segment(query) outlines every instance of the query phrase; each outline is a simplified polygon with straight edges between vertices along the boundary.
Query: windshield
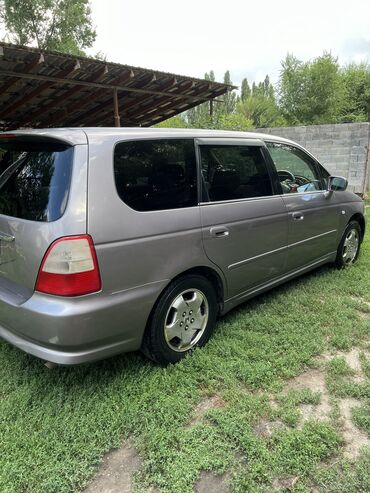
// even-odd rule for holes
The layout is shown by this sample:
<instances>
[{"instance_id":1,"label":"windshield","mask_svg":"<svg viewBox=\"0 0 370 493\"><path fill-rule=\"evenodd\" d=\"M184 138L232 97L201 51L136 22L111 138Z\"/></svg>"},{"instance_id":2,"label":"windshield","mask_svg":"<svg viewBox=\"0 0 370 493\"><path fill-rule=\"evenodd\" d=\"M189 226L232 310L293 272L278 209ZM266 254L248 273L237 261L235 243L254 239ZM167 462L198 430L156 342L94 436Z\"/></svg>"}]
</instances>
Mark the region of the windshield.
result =
<instances>
[{"instance_id":1,"label":"windshield","mask_svg":"<svg viewBox=\"0 0 370 493\"><path fill-rule=\"evenodd\" d=\"M48 222L57 220L62 216L65 210L68 198L73 158L73 148L62 144L38 142L23 142L17 141L4 143L0 143L0 214L30 220Z\"/></svg>"}]
</instances>

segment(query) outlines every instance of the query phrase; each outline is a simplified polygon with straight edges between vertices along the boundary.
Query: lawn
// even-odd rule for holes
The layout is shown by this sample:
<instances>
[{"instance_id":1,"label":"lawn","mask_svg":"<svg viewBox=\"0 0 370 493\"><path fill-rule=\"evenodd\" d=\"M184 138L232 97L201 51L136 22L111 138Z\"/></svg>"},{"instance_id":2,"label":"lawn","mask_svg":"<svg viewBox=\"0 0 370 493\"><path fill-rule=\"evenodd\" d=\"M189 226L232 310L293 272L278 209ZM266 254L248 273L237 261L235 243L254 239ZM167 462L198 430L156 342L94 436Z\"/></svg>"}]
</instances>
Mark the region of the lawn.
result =
<instances>
[{"instance_id":1,"label":"lawn","mask_svg":"<svg viewBox=\"0 0 370 493\"><path fill-rule=\"evenodd\" d=\"M0 348L0 487L2 493L33 492L58 493L82 491L94 475L105 452L127 441L139 451L143 461L135 480L135 490L146 491L150 485L163 492L190 493L201 472L227 473L231 491L256 493L272 491L364 493L370 490L370 447L365 447L370 431L370 366L369 353L370 331L370 236L368 232L358 264L348 270L338 271L328 266L246 303L219 321L214 336L207 346L179 364L165 369L156 366L137 354L124 355L94 364L48 370L37 360L2 342ZM357 369L351 367L348 356L358 354Z\"/></svg>"}]
</instances>

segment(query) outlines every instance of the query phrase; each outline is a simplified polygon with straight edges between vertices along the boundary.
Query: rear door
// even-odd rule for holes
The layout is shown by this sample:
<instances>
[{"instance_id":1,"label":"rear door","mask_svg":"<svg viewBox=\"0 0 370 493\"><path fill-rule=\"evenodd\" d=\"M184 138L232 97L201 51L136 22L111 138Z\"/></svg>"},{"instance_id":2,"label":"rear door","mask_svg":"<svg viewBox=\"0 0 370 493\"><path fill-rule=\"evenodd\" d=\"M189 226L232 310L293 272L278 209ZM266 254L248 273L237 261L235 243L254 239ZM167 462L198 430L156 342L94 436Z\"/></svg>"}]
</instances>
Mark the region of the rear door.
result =
<instances>
[{"instance_id":1,"label":"rear door","mask_svg":"<svg viewBox=\"0 0 370 493\"><path fill-rule=\"evenodd\" d=\"M277 171L283 192L282 196L288 212L289 235L288 254L288 270L294 270L321 259L336 251L340 215L339 206L331 195L326 193L324 181L317 162L308 154L296 146L287 144L270 142L267 146Z\"/></svg>"},{"instance_id":2,"label":"rear door","mask_svg":"<svg viewBox=\"0 0 370 493\"><path fill-rule=\"evenodd\" d=\"M196 140L200 165L202 189L201 216L204 248L209 259L221 268L225 275L228 283L228 298L237 296L281 275L285 271L287 238L288 231L286 209L282 198L274 193L269 166L264 157L264 145L260 140L247 139L220 139L211 138Z\"/></svg>"},{"instance_id":3,"label":"rear door","mask_svg":"<svg viewBox=\"0 0 370 493\"><path fill-rule=\"evenodd\" d=\"M16 134L8 135L0 134L0 290L6 290L22 298L29 296L33 292L39 268L43 257L50 244L57 238L67 235L86 233L86 195L87 163L87 145L70 145L56 139L32 135L22 135Z\"/></svg>"}]
</instances>

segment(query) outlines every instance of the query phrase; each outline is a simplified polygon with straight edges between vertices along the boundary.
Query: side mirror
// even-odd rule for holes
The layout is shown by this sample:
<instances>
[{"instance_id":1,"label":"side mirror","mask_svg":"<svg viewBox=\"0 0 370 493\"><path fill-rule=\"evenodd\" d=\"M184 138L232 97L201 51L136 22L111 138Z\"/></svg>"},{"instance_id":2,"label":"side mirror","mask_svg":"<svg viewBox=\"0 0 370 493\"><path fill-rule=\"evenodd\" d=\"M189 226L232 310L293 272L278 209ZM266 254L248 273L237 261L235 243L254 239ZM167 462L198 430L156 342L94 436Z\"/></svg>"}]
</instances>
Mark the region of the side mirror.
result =
<instances>
[{"instance_id":1,"label":"side mirror","mask_svg":"<svg viewBox=\"0 0 370 493\"><path fill-rule=\"evenodd\" d=\"M330 176L328 180L328 191L345 191L348 185L348 182L346 178L339 176Z\"/></svg>"}]
</instances>

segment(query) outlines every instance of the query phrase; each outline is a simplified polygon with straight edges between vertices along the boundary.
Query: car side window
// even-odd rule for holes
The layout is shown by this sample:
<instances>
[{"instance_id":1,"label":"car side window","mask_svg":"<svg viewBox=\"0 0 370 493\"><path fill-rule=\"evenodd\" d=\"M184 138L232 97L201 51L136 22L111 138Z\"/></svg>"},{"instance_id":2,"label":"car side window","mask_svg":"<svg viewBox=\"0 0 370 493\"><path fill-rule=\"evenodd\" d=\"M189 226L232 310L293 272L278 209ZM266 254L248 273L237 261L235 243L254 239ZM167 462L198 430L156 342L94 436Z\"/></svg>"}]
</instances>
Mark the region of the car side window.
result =
<instances>
[{"instance_id":1,"label":"car side window","mask_svg":"<svg viewBox=\"0 0 370 493\"><path fill-rule=\"evenodd\" d=\"M260 147L256 146L238 145L200 145L200 152L201 167L204 191L203 195L207 200L214 201L218 201L239 199L273 195L272 188L269 172Z\"/></svg>"},{"instance_id":2,"label":"car side window","mask_svg":"<svg viewBox=\"0 0 370 493\"><path fill-rule=\"evenodd\" d=\"M321 175L315 161L308 155L300 149L290 145L279 143L267 143L268 150L275 165L280 183L284 194L291 193L301 193L320 190L324 189Z\"/></svg>"},{"instance_id":3,"label":"car side window","mask_svg":"<svg viewBox=\"0 0 370 493\"><path fill-rule=\"evenodd\" d=\"M151 211L182 208L196 206L198 202L197 191L197 173L194 139L156 139L154 140L142 140L123 142L117 144L114 151L114 177L118 194L122 201L132 208L139 211Z\"/></svg>"}]
</instances>

